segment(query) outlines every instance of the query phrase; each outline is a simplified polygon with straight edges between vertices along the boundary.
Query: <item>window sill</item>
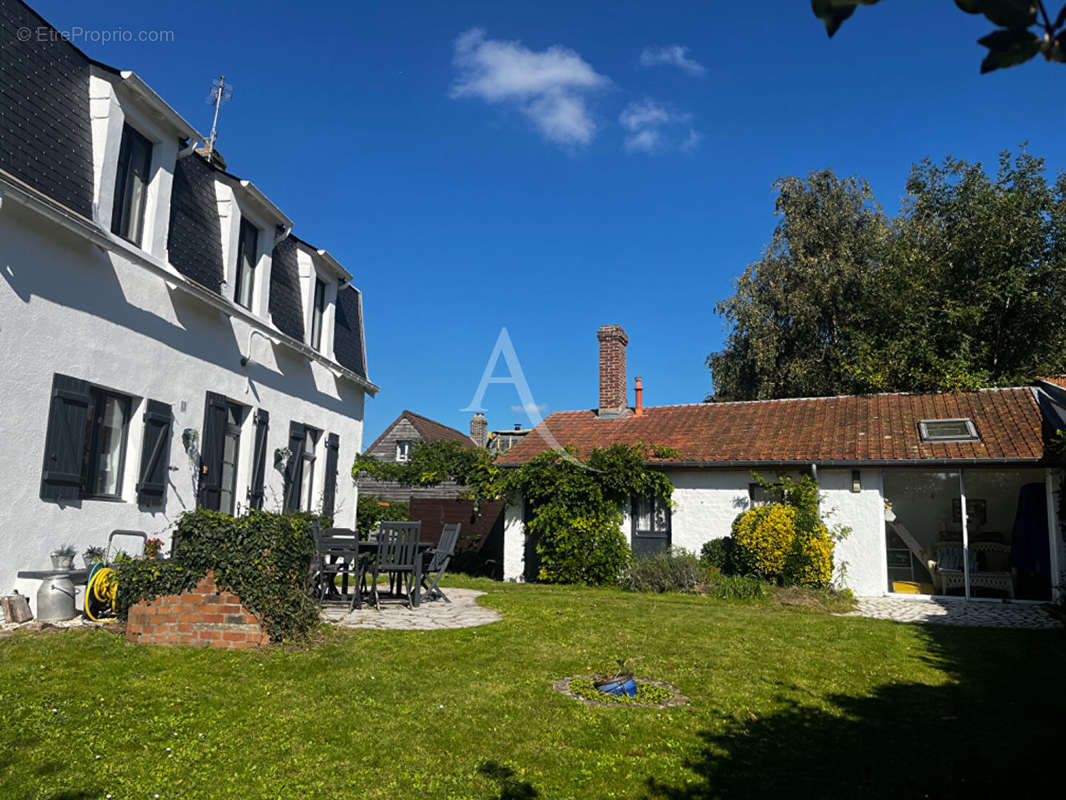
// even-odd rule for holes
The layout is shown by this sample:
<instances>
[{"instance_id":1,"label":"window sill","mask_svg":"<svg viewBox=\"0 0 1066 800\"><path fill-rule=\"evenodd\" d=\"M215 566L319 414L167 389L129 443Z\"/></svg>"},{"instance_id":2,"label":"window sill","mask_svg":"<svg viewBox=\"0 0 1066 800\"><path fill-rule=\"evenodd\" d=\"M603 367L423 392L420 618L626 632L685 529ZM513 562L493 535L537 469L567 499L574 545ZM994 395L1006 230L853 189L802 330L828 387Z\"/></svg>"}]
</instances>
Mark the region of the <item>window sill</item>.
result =
<instances>
[{"instance_id":1,"label":"window sill","mask_svg":"<svg viewBox=\"0 0 1066 800\"><path fill-rule=\"evenodd\" d=\"M83 501L116 503L123 503L127 502L123 497L117 496L83 496L79 499Z\"/></svg>"}]
</instances>

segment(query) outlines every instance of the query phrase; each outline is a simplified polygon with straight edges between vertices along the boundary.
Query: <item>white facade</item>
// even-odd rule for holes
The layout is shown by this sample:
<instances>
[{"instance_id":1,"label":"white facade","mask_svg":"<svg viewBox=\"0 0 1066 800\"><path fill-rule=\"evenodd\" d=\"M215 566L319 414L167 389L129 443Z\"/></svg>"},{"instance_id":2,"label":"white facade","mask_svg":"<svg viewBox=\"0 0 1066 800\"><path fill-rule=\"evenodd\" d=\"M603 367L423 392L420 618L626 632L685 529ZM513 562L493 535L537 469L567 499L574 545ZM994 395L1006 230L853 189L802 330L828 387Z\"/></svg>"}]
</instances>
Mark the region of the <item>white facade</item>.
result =
<instances>
[{"instance_id":1,"label":"white facade","mask_svg":"<svg viewBox=\"0 0 1066 800\"><path fill-rule=\"evenodd\" d=\"M845 527L851 530L844 539L836 544L834 555L835 581L839 588L850 588L857 596L879 596L889 592L886 549L884 473L892 468L867 467L858 469L858 486L853 485L853 469L827 468L817 470L823 519L830 528ZM705 542L730 535L733 520L750 507L749 486L753 479L748 469L665 469L674 487L671 517L671 545L698 553ZM506 580L519 581L524 579L525 530L523 521L524 505L519 498L506 509L504 536L504 575ZM1056 576L1064 573L1062 548L1055 546L1059 536L1052 534L1052 560L1059 565ZM629 513L623 513L623 530L628 541L630 534ZM1052 507L1051 532L1059 531ZM773 477L775 470L767 470L764 477Z\"/></svg>"},{"instance_id":2,"label":"white facade","mask_svg":"<svg viewBox=\"0 0 1066 800\"><path fill-rule=\"evenodd\" d=\"M90 86L95 218L87 220L0 171L0 435L10 454L0 461L3 513L0 534L0 595L17 589L34 601L37 582L16 579L17 570L47 570L50 551L69 543L77 549L76 567L86 546L105 544L112 529L135 529L162 538L169 549L169 534L179 514L196 507L199 464L185 450L181 436L186 429L202 433L208 390L246 409L240 428L234 493L237 511L248 508L247 493L252 481L255 411L269 411L263 509L281 509L284 479L274 467L274 451L288 445L290 421L322 431L316 445L311 507L317 511L326 480L325 449L328 433L339 436L335 507L336 525L353 526L357 499L348 471L362 444L365 395L378 387L337 362L334 352L334 310L338 289L352 278L327 252L300 245L301 296L306 320L311 321L314 275L326 284L322 340L317 350L282 333L272 322L268 308L271 252L276 240L287 235L292 223L247 181L216 181L225 278L221 296L202 287L168 264L167 241L172 181L181 138L196 139L196 133L131 73L94 75ZM58 373L131 398L119 498L42 501L41 489L53 380ZM154 143L141 242L128 242L110 232L116 168L124 120ZM172 406L168 485L161 506L139 506L137 498L145 409L149 398ZM237 232L242 216L254 222L259 232L253 301L247 309L233 303Z\"/></svg>"}]
</instances>

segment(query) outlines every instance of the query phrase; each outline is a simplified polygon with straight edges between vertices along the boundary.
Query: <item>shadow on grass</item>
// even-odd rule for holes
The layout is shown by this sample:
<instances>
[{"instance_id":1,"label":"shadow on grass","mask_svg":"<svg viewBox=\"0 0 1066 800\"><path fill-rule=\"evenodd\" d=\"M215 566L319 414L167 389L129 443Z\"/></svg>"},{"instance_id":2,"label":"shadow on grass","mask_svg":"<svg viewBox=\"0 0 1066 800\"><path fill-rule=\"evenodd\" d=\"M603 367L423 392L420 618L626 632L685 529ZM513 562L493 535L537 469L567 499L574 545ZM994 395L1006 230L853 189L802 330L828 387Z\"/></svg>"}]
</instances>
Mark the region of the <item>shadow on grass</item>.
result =
<instances>
[{"instance_id":1,"label":"shadow on grass","mask_svg":"<svg viewBox=\"0 0 1066 800\"><path fill-rule=\"evenodd\" d=\"M540 796L537 790L528 782L519 779L513 769L508 766L495 761L485 761L478 766L478 772L498 784L500 793L495 800L533 800Z\"/></svg>"},{"instance_id":2,"label":"shadow on grass","mask_svg":"<svg viewBox=\"0 0 1066 800\"><path fill-rule=\"evenodd\" d=\"M947 674L949 681L938 686L915 683L888 683L863 696L834 695L822 698L831 708L811 706L809 700L795 699L805 690L783 687L782 709L763 717L725 718L717 728L700 732L701 749L676 781L647 781L649 797L684 800L773 797L808 798L884 798L1027 797L1047 785L1061 759L1066 700L1061 668L1066 658L1066 639L1061 631L1035 632L927 627L924 631L929 646L923 658Z\"/></svg>"}]
</instances>

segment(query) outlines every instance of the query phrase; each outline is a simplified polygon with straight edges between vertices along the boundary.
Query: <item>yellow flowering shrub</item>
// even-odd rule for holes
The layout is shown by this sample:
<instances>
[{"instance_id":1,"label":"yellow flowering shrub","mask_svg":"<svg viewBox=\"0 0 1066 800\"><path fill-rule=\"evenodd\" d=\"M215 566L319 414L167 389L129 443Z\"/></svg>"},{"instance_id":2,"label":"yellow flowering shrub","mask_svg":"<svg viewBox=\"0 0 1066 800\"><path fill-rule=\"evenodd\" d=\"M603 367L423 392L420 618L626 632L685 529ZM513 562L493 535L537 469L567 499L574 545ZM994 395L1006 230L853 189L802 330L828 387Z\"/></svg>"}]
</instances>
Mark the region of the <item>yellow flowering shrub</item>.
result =
<instances>
[{"instance_id":1,"label":"yellow flowering shrub","mask_svg":"<svg viewBox=\"0 0 1066 800\"><path fill-rule=\"evenodd\" d=\"M812 530L799 530L796 534L791 555L787 562L784 577L786 583L811 588L825 587L831 582L833 574L833 557L834 543L825 525L820 523Z\"/></svg>"},{"instance_id":2,"label":"yellow flowering shrub","mask_svg":"<svg viewBox=\"0 0 1066 800\"><path fill-rule=\"evenodd\" d=\"M793 507L781 503L754 508L739 515L733 522L732 535L735 544L734 557L740 572L752 574L776 582L813 588L826 587L832 580L834 543L825 525L820 522L811 527L797 525L797 510Z\"/></svg>"},{"instance_id":3,"label":"yellow flowering shrub","mask_svg":"<svg viewBox=\"0 0 1066 800\"><path fill-rule=\"evenodd\" d=\"M793 544L796 537L796 512L794 508L779 504L774 504L754 508L739 515L734 521L731 534L735 544L734 556L740 571L760 576L769 580L777 580L782 576L793 549Z\"/></svg>"}]
</instances>

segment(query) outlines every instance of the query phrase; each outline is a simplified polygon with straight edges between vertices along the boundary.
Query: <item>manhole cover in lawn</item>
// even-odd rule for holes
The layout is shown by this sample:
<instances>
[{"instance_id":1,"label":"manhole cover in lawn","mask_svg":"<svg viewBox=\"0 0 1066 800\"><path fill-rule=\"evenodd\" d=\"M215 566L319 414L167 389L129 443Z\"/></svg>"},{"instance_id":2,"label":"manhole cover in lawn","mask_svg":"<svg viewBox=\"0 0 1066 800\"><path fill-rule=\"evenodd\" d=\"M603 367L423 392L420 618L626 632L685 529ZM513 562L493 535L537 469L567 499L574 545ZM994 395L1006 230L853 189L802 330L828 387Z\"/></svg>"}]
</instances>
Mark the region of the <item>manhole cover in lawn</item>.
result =
<instances>
[{"instance_id":1,"label":"manhole cover in lawn","mask_svg":"<svg viewBox=\"0 0 1066 800\"><path fill-rule=\"evenodd\" d=\"M601 676L593 675L579 675L553 681L553 689L567 697L589 705L640 708L667 708L687 705L688 699L674 687L666 682L635 678L637 692L635 696L609 694L596 688L595 681Z\"/></svg>"}]
</instances>

